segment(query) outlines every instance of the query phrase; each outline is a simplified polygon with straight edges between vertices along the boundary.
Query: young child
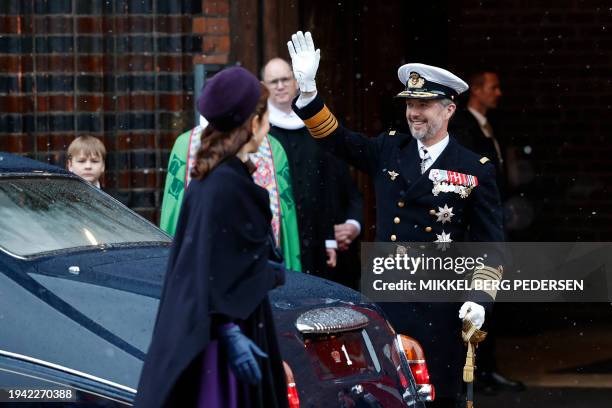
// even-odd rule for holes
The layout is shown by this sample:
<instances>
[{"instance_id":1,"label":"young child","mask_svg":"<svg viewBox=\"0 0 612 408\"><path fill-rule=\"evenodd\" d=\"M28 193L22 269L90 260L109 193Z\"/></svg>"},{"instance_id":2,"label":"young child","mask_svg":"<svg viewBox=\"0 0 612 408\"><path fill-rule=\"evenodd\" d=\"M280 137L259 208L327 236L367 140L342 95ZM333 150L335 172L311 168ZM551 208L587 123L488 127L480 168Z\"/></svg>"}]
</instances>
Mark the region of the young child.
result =
<instances>
[{"instance_id":1,"label":"young child","mask_svg":"<svg viewBox=\"0 0 612 408\"><path fill-rule=\"evenodd\" d=\"M104 173L105 169L105 164L106 150L104 145L98 138L91 136L79 136L69 146L67 152L67 169L71 172L81 177L96 187L100 188L100 179Z\"/></svg>"}]
</instances>

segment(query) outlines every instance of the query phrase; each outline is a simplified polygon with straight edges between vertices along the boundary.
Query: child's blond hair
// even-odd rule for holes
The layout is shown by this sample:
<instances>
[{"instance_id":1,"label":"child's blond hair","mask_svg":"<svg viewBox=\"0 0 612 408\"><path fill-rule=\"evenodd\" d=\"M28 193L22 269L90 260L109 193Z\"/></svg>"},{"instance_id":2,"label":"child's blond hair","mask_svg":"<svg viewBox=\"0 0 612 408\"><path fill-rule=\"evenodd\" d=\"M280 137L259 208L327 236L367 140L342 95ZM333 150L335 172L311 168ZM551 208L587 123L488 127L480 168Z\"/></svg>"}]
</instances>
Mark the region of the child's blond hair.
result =
<instances>
[{"instance_id":1,"label":"child's blond hair","mask_svg":"<svg viewBox=\"0 0 612 408\"><path fill-rule=\"evenodd\" d=\"M73 140L68 147L67 152L67 161L72 160L74 156L79 155L77 154L82 153L86 156L99 157L104 161L106 157L106 149L104 145L101 140L95 137L86 135L84 136L80 136Z\"/></svg>"}]
</instances>

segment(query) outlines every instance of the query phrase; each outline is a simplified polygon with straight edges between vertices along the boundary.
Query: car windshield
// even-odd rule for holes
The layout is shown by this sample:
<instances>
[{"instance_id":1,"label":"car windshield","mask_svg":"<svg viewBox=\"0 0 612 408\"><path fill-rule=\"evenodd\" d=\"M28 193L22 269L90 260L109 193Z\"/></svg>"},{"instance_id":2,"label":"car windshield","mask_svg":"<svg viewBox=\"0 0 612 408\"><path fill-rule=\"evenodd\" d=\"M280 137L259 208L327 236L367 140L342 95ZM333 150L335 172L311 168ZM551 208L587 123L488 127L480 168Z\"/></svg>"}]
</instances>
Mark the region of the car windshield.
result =
<instances>
[{"instance_id":1,"label":"car windshield","mask_svg":"<svg viewBox=\"0 0 612 408\"><path fill-rule=\"evenodd\" d=\"M55 177L33 177L0 179L0 247L13 254L21 256L28 256L51 251L88 246L154 242L169 242L169 237L110 197L78 179Z\"/></svg>"}]
</instances>

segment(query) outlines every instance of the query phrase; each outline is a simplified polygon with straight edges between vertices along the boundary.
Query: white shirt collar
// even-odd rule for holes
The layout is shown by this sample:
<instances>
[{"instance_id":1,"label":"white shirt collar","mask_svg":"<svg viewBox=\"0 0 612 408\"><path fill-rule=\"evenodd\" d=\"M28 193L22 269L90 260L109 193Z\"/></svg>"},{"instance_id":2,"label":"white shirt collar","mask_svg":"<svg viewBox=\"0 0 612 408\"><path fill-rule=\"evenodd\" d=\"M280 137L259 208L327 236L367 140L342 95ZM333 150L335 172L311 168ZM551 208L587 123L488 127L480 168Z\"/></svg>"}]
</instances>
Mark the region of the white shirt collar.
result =
<instances>
[{"instance_id":1,"label":"white shirt collar","mask_svg":"<svg viewBox=\"0 0 612 408\"><path fill-rule=\"evenodd\" d=\"M422 151L424 147L429 154L431 159L432 160L428 161L429 166L434 163L448 145L450 139L448 133L447 133L445 137L441 140L433 145L428 147L423 144L420 140L417 140L417 144L419 152L419 156L422 157Z\"/></svg>"},{"instance_id":2,"label":"white shirt collar","mask_svg":"<svg viewBox=\"0 0 612 408\"><path fill-rule=\"evenodd\" d=\"M474 109L470 107L468 107L468 109L476 119L481 127L485 125L487 122L488 121L486 117L482 114Z\"/></svg>"},{"instance_id":3,"label":"white shirt collar","mask_svg":"<svg viewBox=\"0 0 612 408\"><path fill-rule=\"evenodd\" d=\"M292 111L288 113L281 110L276 107L268 100L269 122L273 125L283 129L292 130L303 128L305 125L303 121Z\"/></svg>"}]
</instances>

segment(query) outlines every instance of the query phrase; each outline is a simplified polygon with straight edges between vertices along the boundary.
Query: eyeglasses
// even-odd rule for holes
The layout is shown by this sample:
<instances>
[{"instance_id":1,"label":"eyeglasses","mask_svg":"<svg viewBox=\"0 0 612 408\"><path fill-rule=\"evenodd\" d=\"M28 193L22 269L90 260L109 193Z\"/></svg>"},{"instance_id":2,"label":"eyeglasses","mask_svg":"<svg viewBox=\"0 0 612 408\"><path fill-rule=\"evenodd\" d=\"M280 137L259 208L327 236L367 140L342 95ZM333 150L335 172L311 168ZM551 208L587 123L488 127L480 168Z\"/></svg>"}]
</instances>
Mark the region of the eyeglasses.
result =
<instances>
[{"instance_id":1,"label":"eyeglasses","mask_svg":"<svg viewBox=\"0 0 612 408\"><path fill-rule=\"evenodd\" d=\"M278 87L281 83L286 86L287 85L293 80L293 77L281 77L283 78L278 78L270 81L266 81L267 86Z\"/></svg>"}]
</instances>

